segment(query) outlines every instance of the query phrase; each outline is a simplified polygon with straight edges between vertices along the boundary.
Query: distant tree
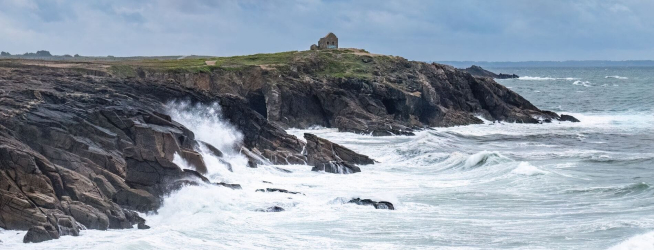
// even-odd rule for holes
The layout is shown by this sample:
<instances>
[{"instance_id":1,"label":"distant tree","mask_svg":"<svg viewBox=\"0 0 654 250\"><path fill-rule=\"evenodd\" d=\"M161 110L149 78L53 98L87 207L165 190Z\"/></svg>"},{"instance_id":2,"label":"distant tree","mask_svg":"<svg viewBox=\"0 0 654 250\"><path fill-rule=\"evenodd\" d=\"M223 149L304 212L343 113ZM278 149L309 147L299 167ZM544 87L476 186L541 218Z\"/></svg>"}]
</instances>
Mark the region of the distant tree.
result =
<instances>
[{"instance_id":1,"label":"distant tree","mask_svg":"<svg viewBox=\"0 0 654 250\"><path fill-rule=\"evenodd\" d=\"M7 52L3 51L1 53L0 51L0 56L11 56L11 54Z\"/></svg>"},{"instance_id":2,"label":"distant tree","mask_svg":"<svg viewBox=\"0 0 654 250\"><path fill-rule=\"evenodd\" d=\"M66 55L63 55L63 57L72 57L72 56L68 54L64 54Z\"/></svg>"},{"instance_id":3,"label":"distant tree","mask_svg":"<svg viewBox=\"0 0 654 250\"><path fill-rule=\"evenodd\" d=\"M110 55L106 56L109 58L114 58L114 56Z\"/></svg>"},{"instance_id":4,"label":"distant tree","mask_svg":"<svg viewBox=\"0 0 654 250\"><path fill-rule=\"evenodd\" d=\"M82 57L78 54L75 54L74 57Z\"/></svg>"},{"instance_id":5,"label":"distant tree","mask_svg":"<svg viewBox=\"0 0 654 250\"><path fill-rule=\"evenodd\" d=\"M48 57L52 56L50 52L45 50L40 50L36 52L36 55L39 56Z\"/></svg>"}]
</instances>

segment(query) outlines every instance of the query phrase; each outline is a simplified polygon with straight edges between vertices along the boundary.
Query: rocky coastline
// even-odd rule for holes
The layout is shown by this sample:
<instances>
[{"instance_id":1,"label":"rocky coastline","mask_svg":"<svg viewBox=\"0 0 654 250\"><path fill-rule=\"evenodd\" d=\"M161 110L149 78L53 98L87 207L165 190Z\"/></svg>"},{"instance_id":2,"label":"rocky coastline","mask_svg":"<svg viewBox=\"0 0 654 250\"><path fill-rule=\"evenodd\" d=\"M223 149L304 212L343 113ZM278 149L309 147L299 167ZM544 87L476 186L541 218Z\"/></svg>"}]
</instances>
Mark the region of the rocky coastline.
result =
<instances>
[{"instance_id":1,"label":"rocky coastline","mask_svg":"<svg viewBox=\"0 0 654 250\"><path fill-rule=\"evenodd\" d=\"M318 126L337 128L341 131L376 135L411 135L417 130L437 126L452 126L483 123L481 119L526 123L561 120L575 121L574 117L541 110L517 94L489 78L478 77L446 65L409 61L403 58L373 55L354 50L295 52L281 64L222 65L199 71L173 71L129 64L100 66L88 62L70 66L36 65L20 60L0 60L0 204L0 228L15 230L28 230L23 242L39 242L67 235L79 236L79 230L90 229L102 230L131 228L148 229L147 222L136 213L156 212L167 194L188 185L218 185L240 190L239 184L211 183L205 177L207 166L199 151L200 145L211 149L216 156L222 156L222 152L206 142L197 140L193 132L165 113L166 103L179 100L208 105L218 102L225 118L244 135L238 149L248 160L248 166L299 164L310 165L314 171L348 174L362 171L357 165L375 164L373 159L311 134L304 134L304 140L286 133L285 129ZM352 203L393 210L390 202L355 199ZM179 155L195 169L183 169L172 161ZM272 207L263 211L279 212L284 210ZM266 192L283 192L272 188Z\"/></svg>"}]
</instances>

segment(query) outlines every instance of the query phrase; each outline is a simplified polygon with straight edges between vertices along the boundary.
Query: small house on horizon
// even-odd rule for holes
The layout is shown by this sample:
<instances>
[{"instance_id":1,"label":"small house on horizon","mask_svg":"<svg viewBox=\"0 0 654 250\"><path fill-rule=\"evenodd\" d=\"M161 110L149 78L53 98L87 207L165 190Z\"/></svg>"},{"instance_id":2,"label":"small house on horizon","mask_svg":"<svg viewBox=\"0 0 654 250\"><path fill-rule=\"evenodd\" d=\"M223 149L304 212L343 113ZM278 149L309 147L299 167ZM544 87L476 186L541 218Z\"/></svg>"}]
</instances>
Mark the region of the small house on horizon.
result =
<instances>
[{"instance_id":1,"label":"small house on horizon","mask_svg":"<svg viewBox=\"0 0 654 250\"><path fill-rule=\"evenodd\" d=\"M310 49L312 50L325 49L337 49L338 47L338 38L334 33L330 32L324 37L319 39L318 44L318 45L315 44L311 45Z\"/></svg>"}]
</instances>

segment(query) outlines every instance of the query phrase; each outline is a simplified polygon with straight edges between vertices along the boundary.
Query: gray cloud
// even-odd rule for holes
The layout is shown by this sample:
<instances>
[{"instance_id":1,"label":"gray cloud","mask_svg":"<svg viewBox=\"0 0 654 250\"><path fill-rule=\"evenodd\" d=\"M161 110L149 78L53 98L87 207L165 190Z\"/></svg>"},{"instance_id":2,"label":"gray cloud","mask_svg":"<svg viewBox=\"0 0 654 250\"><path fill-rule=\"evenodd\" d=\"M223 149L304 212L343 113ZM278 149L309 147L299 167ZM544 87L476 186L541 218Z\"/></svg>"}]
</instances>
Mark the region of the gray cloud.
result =
<instances>
[{"instance_id":1,"label":"gray cloud","mask_svg":"<svg viewBox=\"0 0 654 250\"><path fill-rule=\"evenodd\" d=\"M374 0L288 0L259 1L255 0L188 1L176 0L107 0L85 1L59 0L46 1L28 0L0 0L0 50L16 53L46 49L56 54L113 55L178 55L182 54L231 55L306 49L320 37L332 30L340 37L342 46L363 48L376 53L399 55L416 60L491 60L650 59L654 58L654 17L649 13L654 7L654 1L636 0L585 0L575 1L553 0L503 0L493 1L471 0L448 1L410 0L384 1Z\"/></svg>"}]
</instances>

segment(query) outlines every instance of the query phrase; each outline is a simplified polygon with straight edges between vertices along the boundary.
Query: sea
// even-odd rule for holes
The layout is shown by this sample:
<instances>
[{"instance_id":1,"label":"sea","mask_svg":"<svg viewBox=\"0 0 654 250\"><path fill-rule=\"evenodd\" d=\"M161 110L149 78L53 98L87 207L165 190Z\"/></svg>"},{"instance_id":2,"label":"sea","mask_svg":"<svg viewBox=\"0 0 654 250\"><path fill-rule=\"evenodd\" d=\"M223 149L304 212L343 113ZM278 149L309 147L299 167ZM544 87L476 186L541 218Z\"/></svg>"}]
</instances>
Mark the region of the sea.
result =
<instances>
[{"instance_id":1,"label":"sea","mask_svg":"<svg viewBox=\"0 0 654 250\"><path fill-rule=\"evenodd\" d=\"M343 133L328 128L292 129L287 131L301 138L304 133L313 133L376 159L377 164L361 166L362 172L348 175L313 172L305 165L246 167L246 160L234 148L242 139L242 134L222 118L219 105L195 106L180 102L169 103L168 110L172 117L194 131L198 139L209 142L225 152L225 160L232 165L233 171L205 149L202 153L209 167L209 178L213 181L242 184L243 190L207 185L186 187L165 198L163 206L155 213L143 214L151 230L84 230L79 237L65 236L57 240L34 244L22 244L25 231L0 230L0 249L392 249L654 249L654 67L514 67L489 70L503 73L518 74L520 79L497 80L542 109L575 116L582 122L556 122L540 124L492 123L444 128L433 128L417 132L415 136L397 136L377 137L363 134ZM392 202L396 210L385 210L348 203L353 198ZM282 188L299 194L254 192L262 188ZM256 210L279 206L284 212L261 212ZM188 165L179 158L175 162L184 168Z\"/></svg>"}]
</instances>

